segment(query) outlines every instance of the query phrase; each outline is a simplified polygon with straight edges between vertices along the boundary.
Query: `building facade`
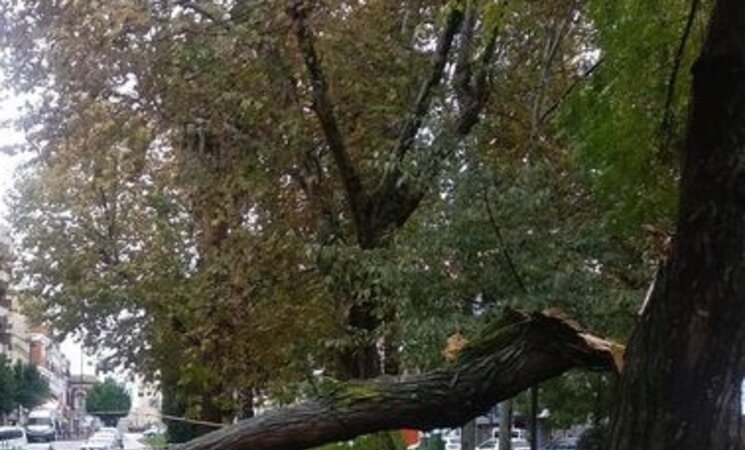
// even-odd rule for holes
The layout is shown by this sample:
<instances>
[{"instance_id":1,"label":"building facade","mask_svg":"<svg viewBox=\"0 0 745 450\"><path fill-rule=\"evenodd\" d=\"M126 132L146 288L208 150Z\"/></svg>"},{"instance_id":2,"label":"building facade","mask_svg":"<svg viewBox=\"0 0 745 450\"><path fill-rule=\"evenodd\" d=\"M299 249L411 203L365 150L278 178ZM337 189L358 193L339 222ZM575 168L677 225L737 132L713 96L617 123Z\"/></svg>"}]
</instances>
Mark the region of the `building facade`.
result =
<instances>
[{"instance_id":1,"label":"building facade","mask_svg":"<svg viewBox=\"0 0 745 450\"><path fill-rule=\"evenodd\" d=\"M28 328L26 318L20 313L20 309L10 292L11 266L11 259L10 240L8 232L0 228L0 352L14 362L16 361L29 362L29 349Z\"/></svg>"},{"instance_id":2,"label":"building facade","mask_svg":"<svg viewBox=\"0 0 745 450\"><path fill-rule=\"evenodd\" d=\"M74 433L79 434L85 431L86 423L85 419L87 414L86 402L88 395L98 381L97 377L93 375L78 374L70 376L68 384L68 396L72 429Z\"/></svg>"},{"instance_id":3,"label":"building facade","mask_svg":"<svg viewBox=\"0 0 745 450\"><path fill-rule=\"evenodd\" d=\"M29 335L29 357L30 361L39 371L44 378L48 381L52 398L56 405L57 410L65 412L69 409L70 400L69 395L70 362L64 355L61 350L59 343L49 337L48 333L38 329Z\"/></svg>"},{"instance_id":4,"label":"building facade","mask_svg":"<svg viewBox=\"0 0 745 450\"><path fill-rule=\"evenodd\" d=\"M162 400L160 392L156 385L139 380L133 387L132 392L133 396L132 403L132 407L127 419L129 426L134 429L143 429L149 426L162 424L161 412Z\"/></svg>"}]
</instances>

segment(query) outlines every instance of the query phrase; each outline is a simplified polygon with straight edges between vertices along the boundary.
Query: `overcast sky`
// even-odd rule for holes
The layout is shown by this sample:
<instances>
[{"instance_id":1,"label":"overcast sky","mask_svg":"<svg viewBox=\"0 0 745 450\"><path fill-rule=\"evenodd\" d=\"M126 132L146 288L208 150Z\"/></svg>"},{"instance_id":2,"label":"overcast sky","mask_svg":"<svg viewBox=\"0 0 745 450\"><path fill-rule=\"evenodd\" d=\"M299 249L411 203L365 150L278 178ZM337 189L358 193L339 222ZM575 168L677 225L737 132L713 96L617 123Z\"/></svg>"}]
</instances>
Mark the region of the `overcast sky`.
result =
<instances>
[{"instance_id":1,"label":"overcast sky","mask_svg":"<svg viewBox=\"0 0 745 450\"><path fill-rule=\"evenodd\" d=\"M8 193L12 185L13 174L17 166L21 159L19 155L13 156L0 153L0 197L2 200L0 203L0 212L4 223L7 210L7 199ZM18 109L21 101L11 98L9 99L0 99L0 121L11 119L18 114ZM21 142L22 140L22 134L12 129L0 128L0 147Z\"/></svg>"}]
</instances>

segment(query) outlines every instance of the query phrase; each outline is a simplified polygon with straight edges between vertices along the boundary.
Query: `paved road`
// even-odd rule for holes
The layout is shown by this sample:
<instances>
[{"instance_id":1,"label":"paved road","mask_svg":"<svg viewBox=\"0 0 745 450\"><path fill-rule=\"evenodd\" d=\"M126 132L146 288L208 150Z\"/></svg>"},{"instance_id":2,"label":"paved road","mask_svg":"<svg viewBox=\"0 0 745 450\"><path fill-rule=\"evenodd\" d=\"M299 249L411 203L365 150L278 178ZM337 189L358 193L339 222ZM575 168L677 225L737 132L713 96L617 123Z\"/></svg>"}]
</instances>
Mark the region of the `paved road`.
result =
<instances>
[{"instance_id":1,"label":"paved road","mask_svg":"<svg viewBox=\"0 0 745 450\"><path fill-rule=\"evenodd\" d=\"M139 441L142 437L142 434L125 433L123 436L124 450L147 450L146 446ZM52 450L79 450L83 442L83 441L78 440L76 441L57 441L52 443ZM49 444L36 443L28 445L27 450L49 450Z\"/></svg>"}]
</instances>

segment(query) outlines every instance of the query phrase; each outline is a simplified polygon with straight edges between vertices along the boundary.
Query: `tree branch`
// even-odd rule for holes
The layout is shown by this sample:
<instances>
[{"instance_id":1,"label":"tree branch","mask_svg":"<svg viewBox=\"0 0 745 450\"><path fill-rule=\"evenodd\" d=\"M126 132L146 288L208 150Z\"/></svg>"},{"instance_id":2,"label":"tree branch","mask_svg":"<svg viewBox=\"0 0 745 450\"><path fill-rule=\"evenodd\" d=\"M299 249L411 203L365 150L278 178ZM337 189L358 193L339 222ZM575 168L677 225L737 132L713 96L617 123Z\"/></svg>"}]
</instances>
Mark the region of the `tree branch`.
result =
<instances>
[{"instance_id":1,"label":"tree branch","mask_svg":"<svg viewBox=\"0 0 745 450\"><path fill-rule=\"evenodd\" d=\"M569 369L579 367L594 370L619 370L623 346L590 335L557 312L525 313L507 310L502 318L487 325L478 338L462 349L455 363L445 368L422 374L397 378L383 377L369 381L360 381L337 384L325 395L311 401L275 410L177 446L174 450L299 450L379 431L411 428L423 430L461 425L501 400L509 398L541 381L557 376Z\"/></svg>"},{"instance_id":2,"label":"tree branch","mask_svg":"<svg viewBox=\"0 0 745 450\"><path fill-rule=\"evenodd\" d=\"M310 80L310 84L313 101L313 109L319 121L327 143L331 152L343 183L353 216L358 230L365 220L364 215L367 202L367 196L359 176L350 158L333 110L333 106L328 93L328 86L315 47L313 34L307 23L308 8L302 0L295 0L287 12L292 21L299 48Z\"/></svg>"},{"instance_id":3,"label":"tree branch","mask_svg":"<svg viewBox=\"0 0 745 450\"><path fill-rule=\"evenodd\" d=\"M561 95L540 117L538 123L541 124L547 120L571 94L577 86L588 78L600 67L604 60L604 57L601 57L585 72L578 77Z\"/></svg>"},{"instance_id":4,"label":"tree branch","mask_svg":"<svg viewBox=\"0 0 745 450\"><path fill-rule=\"evenodd\" d=\"M402 160L406 153L412 146L417 133L421 127L423 119L429 110L433 91L440 85L455 36L458 31L463 20L463 12L457 8L453 8L448 15L445 26L438 39L431 72L420 87L411 116L404 124L394 153L398 161Z\"/></svg>"},{"instance_id":5,"label":"tree branch","mask_svg":"<svg viewBox=\"0 0 745 450\"><path fill-rule=\"evenodd\" d=\"M489 97L488 84L488 78L490 66L496 52L498 29L496 26L490 30L486 46L482 55L478 71L473 81L473 85L470 90L470 95L464 97L461 101L461 105L462 111L457 121L456 131L461 136L467 135L478 122L480 114Z\"/></svg>"},{"instance_id":6,"label":"tree branch","mask_svg":"<svg viewBox=\"0 0 745 450\"><path fill-rule=\"evenodd\" d=\"M476 25L476 6L474 1L467 2L466 11L461 30L460 43L454 70L453 81L454 88L458 99L460 103L464 103L473 95L472 76L473 69L472 65L473 43L473 36Z\"/></svg>"},{"instance_id":7,"label":"tree branch","mask_svg":"<svg viewBox=\"0 0 745 450\"><path fill-rule=\"evenodd\" d=\"M434 54L431 72L421 85L411 115L403 123L397 144L392 155L394 161L391 168L384 172L379 183L370 195L368 205L368 224L360 235L360 243L365 247L374 246L387 231L404 223L416 209L424 195L424 191L403 179L401 164L407 152L413 147L416 136L421 128L424 118L429 111L432 97L436 88L441 84L454 41L463 21L464 12L454 7L448 14L445 26L439 36Z\"/></svg>"},{"instance_id":8,"label":"tree branch","mask_svg":"<svg viewBox=\"0 0 745 450\"><path fill-rule=\"evenodd\" d=\"M572 22L572 18L575 8L576 2L569 10L567 17L563 18L559 26L550 27L548 34L546 56L538 78L531 116L531 139L541 123L541 113L546 87L552 66L558 54L562 41Z\"/></svg>"},{"instance_id":9,"label":"tree branch","mask_svg":"<svg viewBox=\"0 0 745 450\"><path fill-rule=\"evenodd\" d=\"M503 257L508 266L513 277L523 293L528 294L529 292L526 285L515 264L511 254L502 234L501 229L498 224L492 209L489 197L488 190L484 188L483 195L483 199L486 209L488 218L496 236L502 251Z\"/></svg>"},{"instance_id":10,"label":"tree branch","mask_svg":"<svg viewBox=\"0 0 745 450\"><path fill-rule=\"evenodd\" d=\"M682 34L674 57L673 66L667 85L666 96L663 112L663 119L660 126L660 131L664 134L663 151L669 151L669 146L673 132L672 127L673 117L672 104L674 99L678 75L682 64L683 56L693 25L694 20L700 5L700 0L691 0L690 6L685 26Z\"/></svg>"}]
</instances>

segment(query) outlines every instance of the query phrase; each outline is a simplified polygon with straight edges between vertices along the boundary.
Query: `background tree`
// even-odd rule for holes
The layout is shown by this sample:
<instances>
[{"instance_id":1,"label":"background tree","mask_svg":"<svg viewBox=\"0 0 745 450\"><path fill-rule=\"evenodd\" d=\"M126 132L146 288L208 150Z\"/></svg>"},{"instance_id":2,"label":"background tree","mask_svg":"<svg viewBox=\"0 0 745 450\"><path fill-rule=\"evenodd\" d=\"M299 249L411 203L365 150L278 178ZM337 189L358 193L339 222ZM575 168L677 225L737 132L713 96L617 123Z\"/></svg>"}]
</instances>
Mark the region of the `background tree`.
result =
<instances>
[{"instance_id":1,"label":"background tree","mask_svg":"<svg viewBox=\"0 0 745 450\"><path fill-rule=\"evenodd\" d=\"M14 364L6 355L0 355L0 414L9 414L18 411L19 406L30 410L42 404L49 399L50 390L48 381L43 377L35 366L18 361Z\"/></svg>"},{"instance_id":2,"label":"background tree","mask_svg":"<svg viewBox=\"0 0 745 450\"><path fill-rule=\"evenodd\" d=\"M5 355L0 355L0 413L4 415L15 411L17 407L16 398L16 381L13 375L13 371L12 364Z\"/></svg>"},{"instance_id":3,"label":"background tree","mask_svg":"<svg viewBox=\"0 0 745 450\"><path fill-rule=\"evenodd\" d=\"M29 364L25 364L19 361L13 367L13 374L16 388L14 398L16 403L29 410L44 403L50 396L51 392L48 380L45 379L34 365Z\"/></svg>"},{"instance_id":4,"label":"background tree","mask_svg":"<svg viewBox=\"0 0 745 450\"><path fill-rule=\"evenodd\" d=\"M131 396L125 387L111 378L108 378L103 382L96 383L86 397L86 410L90 413L99 417L109 426L115 426L117 421L128 414L131 406Z\"/></svg>"}]
</instances>

